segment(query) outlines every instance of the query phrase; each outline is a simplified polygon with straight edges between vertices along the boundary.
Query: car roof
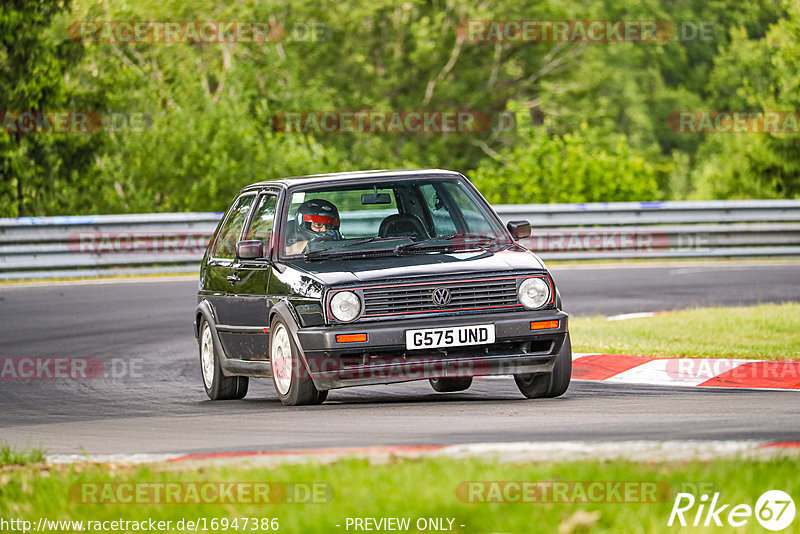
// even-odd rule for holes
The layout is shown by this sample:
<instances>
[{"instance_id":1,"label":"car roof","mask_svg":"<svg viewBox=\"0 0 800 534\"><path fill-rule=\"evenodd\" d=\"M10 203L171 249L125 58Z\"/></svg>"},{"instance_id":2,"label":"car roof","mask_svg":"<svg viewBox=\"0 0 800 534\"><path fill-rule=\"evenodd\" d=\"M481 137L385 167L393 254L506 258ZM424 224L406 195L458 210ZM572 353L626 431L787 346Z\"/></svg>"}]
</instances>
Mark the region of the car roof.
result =
<instances>
[{"instance_id":1,"label":"car roof","mask_svg":"<svg viewBox=\"0 0 800 534\"><path fill-rule=\"evenodd\" d=\"M429 176L434 175L446 177L462 177L458 172L440 169L394 169L392 170L376 170L341 172L300 176L263 181L248 185L243 190L277 185L284 187L299 185L327 184L332 182L359 181L366 181L384 178L411 178L417 176Z\"/></svg>"}]
</instances>

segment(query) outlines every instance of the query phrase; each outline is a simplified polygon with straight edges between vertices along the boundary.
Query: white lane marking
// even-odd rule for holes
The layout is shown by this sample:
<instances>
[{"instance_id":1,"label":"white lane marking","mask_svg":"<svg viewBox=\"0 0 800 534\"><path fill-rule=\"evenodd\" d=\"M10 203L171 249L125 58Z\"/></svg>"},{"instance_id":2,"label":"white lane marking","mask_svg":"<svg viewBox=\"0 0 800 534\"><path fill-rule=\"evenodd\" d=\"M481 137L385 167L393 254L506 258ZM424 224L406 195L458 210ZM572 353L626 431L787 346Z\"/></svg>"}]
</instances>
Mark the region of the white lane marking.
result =
<instances>
[{"instance_id":1,"label":"white lane marking","mask_svg":"<svg viewBox=\"0 0 800 534\"><path fill-rule=\"evenodd\" d=\"M313 462L323 459L327 461L353 456L382 458L389 456L417 458L421 456L462 458L467 457L490 457L502 461L556 461L590 459L625 459L635 461L663 461L708 460L720 457L765 458L798 454L800 448L770 447L771 442L764 440L723 440L711 441L689 440L630 440L626 441L598 441L494 442L448 445L438 449L427 450L410 446L401 446L395 450L391 447L378 447L374 450L356 447L347 449L279 451L273 454L260 454L259 450L228 458L223 451L218 457L196 458L183 458L190 453L160 454L55 455L47 455L47 462L54 463L93 462L146 463L155 463L178 459L195 463L247 463L247 465Z\"/></svg>"},{"instance_id":2,"label":"white lane marking","mask_svg":"<svg viewBox=\"0 0 800 534\"><path fill-rule=\"evenodd\" d=\"M736 440L714 441L679 440L663 441L638 440L634 441L600 442L583 441L567 442L531 442L485 443L453 445L431 453L432 456L468 457L473 456L494 456L503 461L518 461L522 460L549 461L584 459L629 459L635 461L709 459L721 456L738 455L750 451L761 450L769 442L761 440Z\"/></svg>"},{"instance_id":3,"label":"white lane marking","mask_svg":"<svg viewBox=\"0 0 800 534\"><path fill-rule=\"evenodd\" d=\"M611 316L606 317L606 321L614 321L634 319L643 318L647 318L655 316L657 312L639 312L635 313L630 313L622 314Z\"/></svg>"},{"instance_id":4,"label":"white lane marking","mask_svg":"<svg viewBox=\"0 0 800 534\"><path fill-rule=\"evenodd\" d=\"M46 461L50 463L77 463L81 462L104 463L154 463L167 461L184 455L178 453L170 454L161 454L139 453L130 454L120 453L114 454L100 454L96 455L82 454L50 454L46 455Z\"/></svg>"}]
</instances>

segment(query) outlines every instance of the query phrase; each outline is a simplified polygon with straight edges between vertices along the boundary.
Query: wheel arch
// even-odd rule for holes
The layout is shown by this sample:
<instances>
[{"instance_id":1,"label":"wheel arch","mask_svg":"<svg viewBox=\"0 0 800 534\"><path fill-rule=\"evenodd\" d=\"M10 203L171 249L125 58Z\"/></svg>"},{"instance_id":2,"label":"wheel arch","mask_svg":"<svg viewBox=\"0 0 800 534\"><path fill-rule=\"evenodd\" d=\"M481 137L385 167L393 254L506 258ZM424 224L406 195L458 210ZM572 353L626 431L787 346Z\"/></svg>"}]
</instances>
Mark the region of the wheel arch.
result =
<instances>
[{"instance_id":1,"label":"wheel arch","mask_svg":"<svg viewBox=\"0 0 800 534\"><path fill-rule=\"evenodd\" d=\"M290 302L283 298L270 308L268 317L270 328L272 327L272 323L276 316L280 318L286 326L299 353L300 360L314 382L314 374L310 372L309 365L298 335L299 325L296 311Z\"/></svg>"},{"instance_id":2,"label":"wheel arch","mask_svg":"<svg viewBox=\"0 0 800 534\"><path fill-rule=\"evenodd\" d=\"M220 366L224 376L237 376L226 370L228 358L225 352L216 328L216 321L213 307L209 301L204 299L200 302L196 308L195 313L194 330L196 339L200 340L200 327L204 319L207 322L210 329L215 352L221 357Z\"/></svg>"}]
</instances>

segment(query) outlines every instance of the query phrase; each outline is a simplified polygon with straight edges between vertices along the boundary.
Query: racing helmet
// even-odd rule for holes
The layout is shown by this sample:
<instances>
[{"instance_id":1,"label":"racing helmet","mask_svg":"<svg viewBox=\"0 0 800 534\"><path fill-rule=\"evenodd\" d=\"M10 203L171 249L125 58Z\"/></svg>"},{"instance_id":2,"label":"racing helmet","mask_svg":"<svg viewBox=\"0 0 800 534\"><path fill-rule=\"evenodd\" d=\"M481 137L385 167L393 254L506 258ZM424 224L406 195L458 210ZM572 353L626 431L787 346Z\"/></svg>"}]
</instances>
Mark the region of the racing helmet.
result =
<instances>
[{"instance_id":1,"label":"racing helmet","mask_svg":"<svg viewBox=\"0 0 800 534\"><path fill-rule=\"evenodd\" d=\"M312 228L312 223L326 224L328 227L328 231L334 230L338 233L340 222L338 208L332 203L323 199L313 199L303 203L298 209L295 216L298 231L303 234L309 239L324 236L327 232L315 232Z\"/></svg>"}]
</instances>

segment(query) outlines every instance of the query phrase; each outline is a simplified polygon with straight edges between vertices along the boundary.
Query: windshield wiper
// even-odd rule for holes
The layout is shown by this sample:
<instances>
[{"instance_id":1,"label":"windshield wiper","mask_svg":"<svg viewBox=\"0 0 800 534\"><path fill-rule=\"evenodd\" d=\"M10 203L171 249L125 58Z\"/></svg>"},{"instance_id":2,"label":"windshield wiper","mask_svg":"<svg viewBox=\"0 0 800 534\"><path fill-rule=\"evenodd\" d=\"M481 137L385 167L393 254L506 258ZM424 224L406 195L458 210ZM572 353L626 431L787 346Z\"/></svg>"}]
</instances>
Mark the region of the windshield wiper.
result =
<instances>
[{"instance_id":1,"label":"windshield wiper","mask_svg":"<svg viewBox=\"0 0 800 534\"><path fill-rule=\"evenodd\" d=\"M399 245L394 249L396 254L415 249L434 250L444 248L450 248L455 244L450 242L457 238L466 240L470 240L469 245L475 246L484 250L488 250L482 245L491 244L498 244L498 239L492 236L488 235L472 233L457 233L429 238L419 241ZM442 243L434 243L437 241L442 241Z\"/></svg>"},{"instance_id":2,"label":"windshield wiper","mask_svg":"<svg viewBox=\"0 0 800 534\"><path fill-rule=\"evenodd\" d=\"M371 237L350 241L349 241L340 246L328 247L321 249L312 250L304 253L304 259L309 260L318 259L324 257L344 255L355 253L367 252L363 250L339 253L340 250L351 246L359 245L379 241L388 241L400 239L411 239L413 236L375 236ZM376 252L371 250L369 252Z\"/></svg>"},{"instance_id":3,"label":"windshield wiper","mask_svg":"<svg viewBox=\"0 0 800 534\"><path fill-rule=\"evenodd\" d=\"M385 241L403 239L413 239L413 236L378 236L370 237L352 241L349 241L341 246L335 248L345 248L350 246L364 244L377 241Z\"/></svg>"}]
</instances>

